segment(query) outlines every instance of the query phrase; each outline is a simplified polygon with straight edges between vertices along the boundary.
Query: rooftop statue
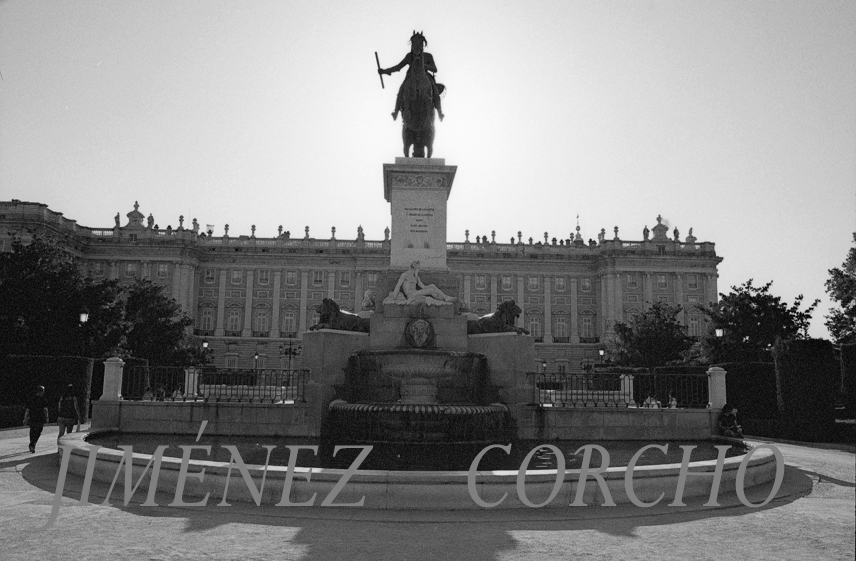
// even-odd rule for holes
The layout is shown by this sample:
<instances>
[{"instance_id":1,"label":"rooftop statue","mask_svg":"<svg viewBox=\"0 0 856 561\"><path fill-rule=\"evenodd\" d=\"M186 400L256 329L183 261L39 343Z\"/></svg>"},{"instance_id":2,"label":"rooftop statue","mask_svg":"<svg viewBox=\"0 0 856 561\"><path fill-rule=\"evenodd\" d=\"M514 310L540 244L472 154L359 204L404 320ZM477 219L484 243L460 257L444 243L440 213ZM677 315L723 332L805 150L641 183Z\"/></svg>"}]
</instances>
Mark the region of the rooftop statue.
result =
<instances>
[{"instance_id":1,"label":"rooftop statue","mask_svg":"<svg viewBox=\"0 0 856 561\"><path fill-rule=\"evenodd\" d=\"M414 32L410 40L411 50L398 65L385 69L378 67L378 74L390 74L408 66L407 74L399 89L394 110L392 116L395 121L400 111L403 120L402 137L405 157L410 157L410 147L414 146L413 157L426 157L430 158L433 151L434 129L434 109L436 109L442 122L444 116L441 105L440 95L445 90L445 86L436 83L433 74L438 71L432 55L424 51L427 41L421 32Z\"/></svg>"}]
</instances>

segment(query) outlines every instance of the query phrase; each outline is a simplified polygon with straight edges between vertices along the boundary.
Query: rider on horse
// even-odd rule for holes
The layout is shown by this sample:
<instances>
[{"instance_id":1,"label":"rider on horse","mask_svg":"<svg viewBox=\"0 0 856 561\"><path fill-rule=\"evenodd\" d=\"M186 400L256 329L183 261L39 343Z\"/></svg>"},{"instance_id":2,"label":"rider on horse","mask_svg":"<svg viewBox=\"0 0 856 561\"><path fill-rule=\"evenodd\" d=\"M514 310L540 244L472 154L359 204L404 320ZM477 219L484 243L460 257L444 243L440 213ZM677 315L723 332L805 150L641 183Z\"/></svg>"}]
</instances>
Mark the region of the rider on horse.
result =
<instances>
[{"instance_id":1,"label":"rider on horse","mask_svg":"<svg viewBox=\"0 0 856 561\"><path fill-rule=\"evenodd\" d=\"M378 74L385 74L389 75L394 72L401 70L404 66L408 65L408 74L400 87L397 98L395 110L392 114L393 120L397 119L398 114L402 108L402 98L404 94L410 73L414 66L414 58L421 56L423 61L425 70L431 84L433 92L433 104L439 115L441 122L444 117L441 106L440 93L446 88L441 84L437 84L432 73L437 73L437 68L431 54L423 51L423 47L427 45L427 41L421 32L416 34L415 30L410 40L411 46L411 50L398 65L385 69L378 69Z\"/></svg>"}]
</instances>

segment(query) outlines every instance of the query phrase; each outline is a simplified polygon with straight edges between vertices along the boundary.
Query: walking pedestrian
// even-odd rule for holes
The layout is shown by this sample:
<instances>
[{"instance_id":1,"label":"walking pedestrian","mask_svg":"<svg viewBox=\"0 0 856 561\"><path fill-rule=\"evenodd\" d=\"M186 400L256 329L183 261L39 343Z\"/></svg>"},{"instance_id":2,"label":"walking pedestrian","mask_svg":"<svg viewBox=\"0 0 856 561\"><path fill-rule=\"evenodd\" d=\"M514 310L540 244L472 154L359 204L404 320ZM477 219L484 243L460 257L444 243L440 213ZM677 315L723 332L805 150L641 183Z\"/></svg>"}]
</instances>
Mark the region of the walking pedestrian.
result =
<instances>
[{"instance_id":1,"label":"walking pedestrian","mask_svg":"<svg viewBox=\"0 0 856 561\"><path fill-rule=\"evenodd\" d=\"M66 431L70 434L75 424L80 431L81 419L73 384L69 384L61 396L58 403L58 410L59 410L57 422L59 427L59 431L57 439L57 444Z\"/></svg>"},{"instance_id":2,"label":"walking pedestrian","mask_svg":"<svg viewBox=\"0 0 856 561\"><path fill-rule=\"evenodd\" d=\"M30 426L30 436L29 451L35 453L35 446L42 433L44 425L48 420L48 414L47 401L44 396L45 390L44 386L37 386L35 394L28 400L25 410L23 424Z\"/></svg>"}]
</instances>

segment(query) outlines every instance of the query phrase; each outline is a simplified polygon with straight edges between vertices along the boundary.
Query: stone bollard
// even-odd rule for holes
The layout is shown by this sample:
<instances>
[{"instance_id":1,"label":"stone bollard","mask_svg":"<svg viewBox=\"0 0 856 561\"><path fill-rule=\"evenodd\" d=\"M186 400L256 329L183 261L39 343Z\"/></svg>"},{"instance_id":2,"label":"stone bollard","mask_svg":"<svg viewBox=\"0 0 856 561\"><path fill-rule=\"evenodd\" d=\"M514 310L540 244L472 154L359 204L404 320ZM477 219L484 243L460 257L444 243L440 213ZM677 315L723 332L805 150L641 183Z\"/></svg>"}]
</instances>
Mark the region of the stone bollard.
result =
<instances>
[{"instance_id":1,"label":"stone bollard","mask_svg":"<svg viewBox=\"0 0 856 561\"><path fill-rule=\"evenodd\" d=\"M104 370L103 391L99 401L121 401L122 397L121 395L122 387L124 361L117 357L112 357L104 361Z\"/></svg>"},{"instance_id":2,"label":"stone bollard","mask_svg":"<svg viewBox=\"0 0 856 561\"><path fill-rule=\"evenodd\" d=\"M726 402L726 371L719 367L711 367L707 372L708 376L709 392L709 408L720 411Z\"/></svg>"}]
</instances>

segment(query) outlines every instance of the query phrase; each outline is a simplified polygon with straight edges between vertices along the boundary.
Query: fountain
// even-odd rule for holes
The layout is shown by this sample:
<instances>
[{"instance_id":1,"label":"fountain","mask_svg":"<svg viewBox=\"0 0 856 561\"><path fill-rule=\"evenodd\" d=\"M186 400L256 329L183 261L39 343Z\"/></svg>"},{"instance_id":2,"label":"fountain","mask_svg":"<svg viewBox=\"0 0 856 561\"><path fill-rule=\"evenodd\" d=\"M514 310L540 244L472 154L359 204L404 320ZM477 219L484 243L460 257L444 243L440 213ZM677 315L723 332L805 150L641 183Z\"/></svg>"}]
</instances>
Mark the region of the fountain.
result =
<instances>
[{"instance_id":1,"label":"fountain","mask_svg":"<svg viewBox=\"0 0 856 561\"><path fill-rule=\"evenodd\" d=\"M508 409L498 401L498 389L489 383L486 357L482 354L450 351L397 349L376 351L359 351L349 358L345 384L337 387L337 399L330 404L328 419L328 435L335 442L364 442L489 443L507 441L509 428Z\"/></svg>"}]
</instances>

